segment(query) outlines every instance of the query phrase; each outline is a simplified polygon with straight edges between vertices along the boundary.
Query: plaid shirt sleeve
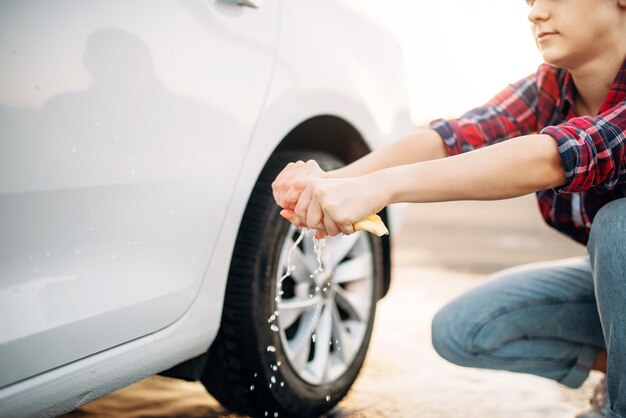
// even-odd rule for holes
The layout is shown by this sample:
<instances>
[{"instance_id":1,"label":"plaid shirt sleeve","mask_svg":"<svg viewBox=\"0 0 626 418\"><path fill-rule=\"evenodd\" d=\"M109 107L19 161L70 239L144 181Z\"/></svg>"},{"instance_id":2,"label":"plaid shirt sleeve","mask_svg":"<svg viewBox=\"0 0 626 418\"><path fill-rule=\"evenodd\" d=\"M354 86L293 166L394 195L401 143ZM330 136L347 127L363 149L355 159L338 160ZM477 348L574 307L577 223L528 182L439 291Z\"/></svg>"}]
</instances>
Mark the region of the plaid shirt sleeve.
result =
<instances>
[{"instance_id":1,"label":"plaid shirt sleeve","mask_svg":"<svg viewBox=\"0 0 626 418\"><path fill-rule=\"evenodd\" d=\"M537 81L537 75L533 74L509 86L484 105L463 114L460 118L448 120L440 119L430 122L429 127L437 131L445 142L449 155L453 155L466 152L499 142L514 137L537 132L537 120L535 112L539 99L539 91Z\"/></svg>"},{"instance_id":2,"label":"plaid shirt sleeve","mask_svg":"<svg viewBox=\"0 0 626 418\"><path fill-rule=\"evenodd\" d=\"M544 128L540 132L551 136L557 141L559 151L567 180L566 184L557 190L561 191L576 192L584 191L595 186L601 186L611 188L618 184L626 184L626 100L594 117L579 117L571 119L565 123Z\"/></svg>"}]
</instances>

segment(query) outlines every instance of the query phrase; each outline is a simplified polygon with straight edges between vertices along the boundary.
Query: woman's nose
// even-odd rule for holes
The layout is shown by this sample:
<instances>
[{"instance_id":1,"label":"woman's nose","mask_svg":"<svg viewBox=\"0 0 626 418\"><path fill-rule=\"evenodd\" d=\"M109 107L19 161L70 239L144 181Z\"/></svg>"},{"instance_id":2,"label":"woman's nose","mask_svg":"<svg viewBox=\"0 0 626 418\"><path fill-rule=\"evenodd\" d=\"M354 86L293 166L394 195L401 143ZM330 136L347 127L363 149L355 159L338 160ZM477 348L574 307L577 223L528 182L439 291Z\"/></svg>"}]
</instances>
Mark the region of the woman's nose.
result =
<instances>
[{"instance_id":1,"label":"woman's nose","mask_svg":"<svg viewBox=\"0 0 626 418\"><path fill-rule=\"evenodd\" d=\"M536 23L540 21L544 21L548 19L549 15L549 10L547 6L546 1L540 0L536 0L531 2L530 3L531 10L528 15L528 20L532 23Z\"/></svg>"}]
</instances>

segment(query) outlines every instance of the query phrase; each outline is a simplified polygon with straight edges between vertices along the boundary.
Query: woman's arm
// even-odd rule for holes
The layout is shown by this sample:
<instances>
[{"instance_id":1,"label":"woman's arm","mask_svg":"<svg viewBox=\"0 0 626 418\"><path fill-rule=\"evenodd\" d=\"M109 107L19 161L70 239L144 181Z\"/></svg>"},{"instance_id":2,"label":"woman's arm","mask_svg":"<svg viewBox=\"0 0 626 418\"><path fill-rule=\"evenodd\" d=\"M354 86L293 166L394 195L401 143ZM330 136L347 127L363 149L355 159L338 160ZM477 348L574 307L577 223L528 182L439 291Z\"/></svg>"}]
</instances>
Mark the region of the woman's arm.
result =
<instances>
[{"instance_id":1,"label":"woman's arm","mask_svg":"<svg viewBox=\"0 0 626 418\"><path fill-rule=\"evenodd\" d=\"M351 225L390 204L401 202L428 202L462 200L494 200L514 197L564 184L566 180L556 142L551 136L539 134L514 138L504 142L456 156L386 168L362 176L313 180L308 183L294 209L281 212L286 218L300 225L318 229L323 234L335 235L339 232L348 233L355 232Z\"/></svg>"},{"instance_id":2,"label":"woman's arm","mask_svg":"<svg viewBox=\"0 0 626 418\"><path fill-rule=\"evenodd\" d=\"M273 194L276 202L281 208L290 209L294 208L302 192L311 180L326 178L340 178L362 176L383 169L399 165L409 164L448 156L443 140L435 130L424 128L409 136L368 154L347 166L328 172L324 172L315 161L311 160L306 162L301 161L290 163L281 171L272 184Z\"/></svg>"},{"instance_id":3,"label":"woman's arm","mask_svg":"<svg viewBox=\"0 0 626 418\"><path fill-rule=\"evenodd\" d=\"M523 136L470 152L443 159L382 170L369 176L368 181L379 184L379 190L386 193L386 204L401 202L429 202L459 200L495 200L515 197L538 191L563 185L566 180L556 141L549 135L538 134Z\"/></svg>"}]
</instances>

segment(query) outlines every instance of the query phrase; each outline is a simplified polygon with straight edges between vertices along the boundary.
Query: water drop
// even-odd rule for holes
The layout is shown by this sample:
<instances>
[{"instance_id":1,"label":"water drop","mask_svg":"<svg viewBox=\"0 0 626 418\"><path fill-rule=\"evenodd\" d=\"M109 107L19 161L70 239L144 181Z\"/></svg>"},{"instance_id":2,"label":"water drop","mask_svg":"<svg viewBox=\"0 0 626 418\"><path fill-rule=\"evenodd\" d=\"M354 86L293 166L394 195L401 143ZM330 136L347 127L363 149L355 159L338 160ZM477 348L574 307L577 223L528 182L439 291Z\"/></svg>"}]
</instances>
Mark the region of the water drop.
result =
<instances>
[{"instance_id":1,"label":"water drop","mask_svg":"<svg viewBox=\"0 0 626 418\"><path fill-rule=\"evenodd\" d=\"M275 365L273 365L272 368L273 371L277 371L278 369L279 368Z\"/></svg>"},{"instance_id":2,"label":"water drop","mask_svg":"<svg viewBox=\"0 0 626 418\"><path fill-rule=\"evenodd\" d=\"M274 384L276 383L276 379L275 376L271 376L270 381Z\"/></svg>"},{"instance_id":3,"label":"water drop","mask_svg":"<svg viewBox=\"0 0 626 418\"><path fill-rule=\"evenodd\" d=\"M275 412L274 415L274 417L278 417L279 413L277 412Z\"/></svg>"},{"instance_id":4,"label":"water drop","mask_svg":"<svg viewBox=\"0 0 626 418\"><path fill-rule=\"evenodd\" d=\"M282 363L280 362L282 361L278 361L277 363L277 367L278 365L280 367Z\"/></svg>"},{"instance_id":5,"label":"water drop","mask_svg":"<svg viewBox=\"0 0 626 418\"><path fill-rule=\"evenodd\" d=\"M283 387L284 387L284 383L285 382L281 381L280 386Z\"/></svg>"},{"instance_id":6,"label":"water drop","mask_svg":"<svg viewBox=\"0 0 626 418\"><path fill-rule=\"evenodd\" d=\"M254 373L254 377L257 377L258 375L258 373Z\"/></svg>"},{"instance_id":7,"label":"water drop","mask_svg":"<svg viewBox=\"0 0 626 418\"><path fill-rule=\"evenodd\" d=\"M328 395L326 395L326 401L330 401L330 396Z\"/></svg>"},{"instance_id":8,"label":"water drop","mask_svg":"<svg viewBox=\"0 0 626 418\"><path fill-rule=\"evenodd\" d=\"M279 330L278 326L274 324L273 323L270 327L271 330L275 332L278 332Z\"/></svg>"},{"instance_id":9,"label":"water drop","mask_svg":"<svg viewBox=\"0 0 626 418\"><path fill-rule=\"evenodd\" d=\"M275 352L275 347L273 345L269 345L268 347L267 345L267 351L270 352Z\"/></svg>"},{"instance_id":10,"label":"water drop","mask_svg":"<svg viewBox=\"0 0 626 418\"><path fill-rule=\"evenodd\" d=\"M312 334L311 339L312 337L312 342L316 342L316 334Z\"/></svg>"},{"instance_id":11,"label":"water drop","mask_svg":"<svg viewBox=\"0 0 626 418\"><path fill-rule=\"evenodd\" d=\"M254 385L251 385L250 387L250 391L253 391L254 389Z\"/></svg>"}]
</instances>

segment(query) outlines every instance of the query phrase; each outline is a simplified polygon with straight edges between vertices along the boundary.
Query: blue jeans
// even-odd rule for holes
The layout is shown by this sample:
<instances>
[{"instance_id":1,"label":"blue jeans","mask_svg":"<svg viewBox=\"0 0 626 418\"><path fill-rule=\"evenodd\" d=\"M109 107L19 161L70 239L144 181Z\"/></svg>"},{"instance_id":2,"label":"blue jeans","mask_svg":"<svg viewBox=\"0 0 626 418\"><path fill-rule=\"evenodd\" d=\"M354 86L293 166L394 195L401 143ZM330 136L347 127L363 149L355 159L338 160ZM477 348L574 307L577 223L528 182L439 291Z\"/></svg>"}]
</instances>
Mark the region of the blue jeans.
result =
<instances>
[{"instance_id":1,"label":"blue jeans","mask_svg":"<svg viewBox=\"0 0 626 418\"><path fill-rule=\"evenodd\" d=\"M600 350L606 347L608 355L607 381L611 411L607 416L626 418L626 198L614 201L602 208L595 217L588 246L589 257L568 259L556 262L539 263L503 271L481 285L455 299L441 309L433 319L432 328L433 345L440 355L451 362L464 366L528 373L550 378L570 387L578 387L584 382Z\"/></svg>"}]
</instances>

